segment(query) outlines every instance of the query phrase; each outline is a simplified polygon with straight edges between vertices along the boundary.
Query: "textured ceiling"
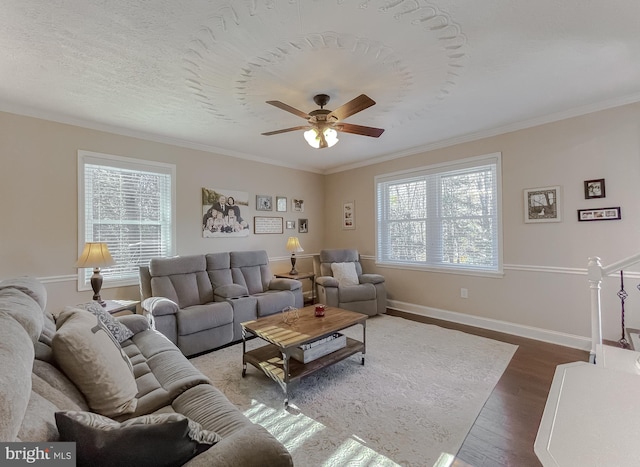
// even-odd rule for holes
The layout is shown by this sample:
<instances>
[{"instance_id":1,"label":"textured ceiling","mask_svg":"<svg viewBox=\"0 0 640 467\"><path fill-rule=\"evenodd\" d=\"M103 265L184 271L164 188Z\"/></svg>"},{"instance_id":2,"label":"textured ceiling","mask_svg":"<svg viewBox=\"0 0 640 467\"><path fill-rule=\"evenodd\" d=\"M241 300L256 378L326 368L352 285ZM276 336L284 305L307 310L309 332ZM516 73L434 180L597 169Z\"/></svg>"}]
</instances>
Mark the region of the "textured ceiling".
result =
<instances>
[{"instance_id":1,"label":"textured ceiling","mask_svg":"<svg viewBox=\"0 0 640 467\"><path fill-rule=\"evenodd\" d=\"M0 110L30 115L314 171L329 172L572 115L640 100L640 3L636 0L603 1L575 0L478 0L428 2L416 0L248 0L228 1L196 0L2 0L0 7ZM305 143L301 131L269 136L259 133L306 124L302 119L265 103L276 99L308 113L317 108L312 99L318 92L331 95L327 109L334 109L364 92L378 103L344 121L386 129L379 139L341 133L339 143L333 148L314 150Z\"/></svg>"}]
</instances>

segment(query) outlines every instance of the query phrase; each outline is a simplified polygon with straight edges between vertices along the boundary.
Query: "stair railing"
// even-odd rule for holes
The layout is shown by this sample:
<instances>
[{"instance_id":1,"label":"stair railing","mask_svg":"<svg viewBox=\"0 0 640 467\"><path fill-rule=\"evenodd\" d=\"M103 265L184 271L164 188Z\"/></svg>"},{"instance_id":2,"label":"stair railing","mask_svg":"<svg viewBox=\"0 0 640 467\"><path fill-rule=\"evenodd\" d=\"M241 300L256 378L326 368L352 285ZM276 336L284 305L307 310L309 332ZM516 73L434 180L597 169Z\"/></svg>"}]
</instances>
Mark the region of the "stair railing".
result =
<instances>
[{"instance_id":1,"label":"stair railing","mask_svg":"<svg viewBox=\"0 0 640 467\"><path fill-rule=\"evenodd\" d=\"M587 273L590 286L591 302L591 317L592 341L589 361L595 364L597 345L602 345L601 307L601 286L603 277L613 274L640 262L640 252L634 255L611 264L603 268L599 257L590 257L588 261L588 269Z\"/></svg>"}]
</instances>

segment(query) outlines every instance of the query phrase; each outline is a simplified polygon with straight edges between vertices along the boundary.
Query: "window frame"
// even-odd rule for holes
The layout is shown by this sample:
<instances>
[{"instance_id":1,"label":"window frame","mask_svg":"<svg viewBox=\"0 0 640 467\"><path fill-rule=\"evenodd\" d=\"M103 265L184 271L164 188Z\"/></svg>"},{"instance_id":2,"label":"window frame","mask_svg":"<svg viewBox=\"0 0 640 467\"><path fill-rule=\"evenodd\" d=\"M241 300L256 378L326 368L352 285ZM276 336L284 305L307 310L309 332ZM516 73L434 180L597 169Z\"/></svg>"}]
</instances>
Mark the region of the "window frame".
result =
<instances>
[{"instance_id":1,"label":"window frame","mask_svg":"<svg viewBox=\"0 0 640 467\"><path fill-rule=\"evenodd\" d=\"M101 165L115 168L153 172L170 176L171 183L170 196L170 219L168 227L170 231L169 256L174 255L176 251L176 165L167 163L106 154L82 150L78 150L77 166L78 186L78 258L81 253L86 241L92 241L86 239L86 228L85 165ZM102 289L139 285L139 277L115 280L105 277L103 282ZM77 291L84 291L92 290L89 280L91 268L77 268Z\"/></svg>"},{"instance_id":2,"label":"window frame","mask_svg":"<svg viewBox=\"0 0 640 467\"><path fill-rule=\"evenodd\" d=\"M389 173L377 175L374 179L374 195L375 209L374 213L375 235L375 264L380 267L454 274L493 277L503 277L503 242L501 152L450 161ZM379 205L381 184L396 181L400 182L431 175L442 177L462 170L485 166L495 163L496 193L496 246L497 264L495 269L465 265L449 264L440 265L427 261L419 263L395 260L386 260L382 258L381 244L383 240L380 230L381 226L380 210L387 208ZM437 209L441 210L440 193L436 193L434 201L427 200L427 204L437 202ZM428 232L433 232L433 226L429 226L431 220L426 222ZM438 235L434 241L442 243L442 235ZM388 193L384 193L385 198Z\"/></svg>"}]
</instances>

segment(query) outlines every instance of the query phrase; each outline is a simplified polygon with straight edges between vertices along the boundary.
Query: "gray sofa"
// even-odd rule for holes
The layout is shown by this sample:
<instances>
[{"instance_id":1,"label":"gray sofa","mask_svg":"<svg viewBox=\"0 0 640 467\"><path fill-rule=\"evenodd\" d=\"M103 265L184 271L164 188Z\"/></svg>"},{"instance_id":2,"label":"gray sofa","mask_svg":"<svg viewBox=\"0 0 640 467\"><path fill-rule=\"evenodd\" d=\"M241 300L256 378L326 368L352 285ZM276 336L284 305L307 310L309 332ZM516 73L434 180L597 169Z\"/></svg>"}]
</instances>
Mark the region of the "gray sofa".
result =
<instances>
[{"instance_id":1,"label":"gray sofa","mask_svg":"<svg viewBox=\"0 0 640 467\"><path fill-rule=\"evenodd\" d=\"M362 313L372 316L378 314L386 313L387 296L384 276L377 274L364 274L361 265L358 251L354 249L326 249L320 251L319 256L314 259L314 268L316 275L317 296L320 303ZM350 283L348 277L338 277L338 266L344 270L349 269L353 276Z\"/></svg>"},{"instance_id":2,"label":"gray sofa","mask_svg":"<svg viewBox=\"0 0 640 467\"><path fill-rule=\"evenodd\" d=\"M290 305L300 309L303 305L302 282L293 279L275 278L271 272L266 251L253 251L229 252L151 259L149 267L140 267L140 284L143 312L155 323L155 328L166 336L187 356L208 351L242 339L240 323L279 312Z\"/></svg>"},{"instance_id":3,"label":"gray sofa","mask_svg":"<svg viewBox=\"0 0 640 467\"><path fill-rule=\"evenodd\" d=\"M61 313L56 324L50 312L45 311L46 289L36 279L22 278L0 282L0 366L2 373L0 380L0 442L32 442L59 441L61 432L58 428L56 412L73 411L91 415L94 401L89 402L77 380L69 377L61 370L62 360L58 359L59 337L68 321L60 322L63 316L86 319L85 314L95 322L95 316L84 310ZM120 344L111 342L118 352L124 352L131 364L135 381L135 411L116 417L119 421L140 419L140 415L153 413L159 417L181 414L198 423L202 429L218 433L220 441L187 462L188 466L266 466L292 466L292 461L287 449L261 426L252 423L236 408L186 358L175 346L159 333L149 328L149 321L139 314L118 318L134 334ZM128 434L117 443L119 456L138 455L143 448ZM96 369L89 363L74 370L89 373ZM77 441L76 453L86 451L90 447ZM142 437L145 443L158 443L153 436ZM109 465L108 460L95 458L95 462ZM134 465L150 465L150 460L145 461ZM166 444L157 448L172 451ZM137 427L147 431L149 426Z\"/></svg>"}]
</instances>

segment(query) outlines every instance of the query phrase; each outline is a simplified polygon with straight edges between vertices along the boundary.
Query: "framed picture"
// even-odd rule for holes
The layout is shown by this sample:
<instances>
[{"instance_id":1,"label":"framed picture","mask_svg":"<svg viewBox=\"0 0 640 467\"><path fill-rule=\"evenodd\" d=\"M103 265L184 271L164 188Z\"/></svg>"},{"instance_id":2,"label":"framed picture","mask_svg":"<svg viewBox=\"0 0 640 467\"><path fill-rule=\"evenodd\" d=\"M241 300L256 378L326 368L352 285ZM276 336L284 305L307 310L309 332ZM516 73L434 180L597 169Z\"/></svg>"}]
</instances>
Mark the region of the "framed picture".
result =
<instances>
[{"instance_id":1,"label":"framed picture","mask_svg":"<svg viewBox=\"0 0 640 467\"><path fill-rule=\"evenodd\" d=\"M347 201L343 203L342 222L342 226L343 230L351 230L355 229L355 201Z\"/></svg>"},{"instance_id":2,"label":"framed picture","mask_svg":"<svg viewBox=\"0 0 640 467\"><path fill-rule=\"evenodd\" d=\"M286 228L289 229L295 229L295 221L286 221Z\"/></svg>"},{"instance_id":3,"label":"framed picture","mask_svg":"<svg viewBox=\"0 0 640 467\"><path fill-rule=\"evenodd\" d=\"M283 234L283 217L266 217L254 216L254 234Z\"/></svg>"},{"instance_id":4,"label":"framed picture","mask_svg":"<svg viewBox=\"0 0 640 467\"><path fill-rule=\"evenodd\" d=\"M621 219L621 207L608 207L610 208L588 209L578 210L578 221L590 221L613 220L617 220Z\"/></svg>"},{"instance_id":5,"label":"framed picture","mask_svg":"<svg viewBox=\"0 0 640 467\"><path fill-rule=\"evenodd\" d=\"M551 187L533 188L524 190L524 205L525 223L561 222L561 186L549 186Z\"/></svg>"},{"instance_id":6,"label":"framed picture","mask_svg":"<svg viewBox=\"0 0 640 467\"><path fill-rule=\"evenodd\" d=\"M276 200L276 211L281 212L286 212L287 210L287 198L285 197L278 197L277 195Z\"/></svg>"},{"instance_id":7,"label":"framed picture","mask_svg":"<svg viewBox=\"0 0 640 467\"><path fill-rule=\"evenodd\" d=\"M298 199L292 199L292 211L297 212L304 212L304 200Z\"/></svg>"},{"instance_id":8,"label":"framed picture","mask_svg":"<svg viewBox=\"0 0 640 467\"><path fill-rule=\"evenodd\" d=\"M584 187L585 199L601 198L605 198L605 179L596 179L584 181Z\"/></svg>"},{"instance_id":9,"label":"framed picture","mask_svg":"<svg viewBox=\"0 0 640 467\"><path fill-rule=\"evenodd\" d=\"M247 237L250 232L250 226L246 214L249 209L249 193L230 189L208 188L202 187L202 234L203 238Z\"/></svg>"},{"instance_id":10,"label":"framed picture","mask_svg":"<svg viewBox=\"0 0 640 467\"><path fill-rule=\"evenodd\" d=\"M259 211L272 211L273 209L273 203L272 196L266 195L256 195L256 210Z\"/></svg>"},{"instance_id":11,"label":"framed picture","mask_svg":"<svg viewBox=\"0 0 640 467\"><path fill-rule=\"evenodd\" d=\"M308 219L298 219L298 232L301 233L308 233Z\"/></svg>"}]
</instances>

